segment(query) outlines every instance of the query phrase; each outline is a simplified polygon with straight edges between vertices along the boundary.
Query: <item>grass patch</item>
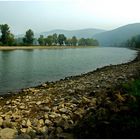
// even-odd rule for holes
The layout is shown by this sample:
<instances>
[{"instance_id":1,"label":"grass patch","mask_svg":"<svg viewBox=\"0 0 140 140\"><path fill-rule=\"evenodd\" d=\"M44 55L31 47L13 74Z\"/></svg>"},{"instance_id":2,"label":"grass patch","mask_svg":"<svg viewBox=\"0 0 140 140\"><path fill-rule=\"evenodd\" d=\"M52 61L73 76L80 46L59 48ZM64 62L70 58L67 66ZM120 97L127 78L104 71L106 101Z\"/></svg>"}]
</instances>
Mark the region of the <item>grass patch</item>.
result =
<instances>
[{"instance_id":1,"label":"grass patch","mask_svg":"<svg viewBox=\"0 0 140 140\"><path fill-rule=\"evenodd\" d=\"M136 80L135 81L123 84L122 86L128 93L129 94L135 96L140 96L140 80L138 79Z\"/></svg>"}]
</instances>

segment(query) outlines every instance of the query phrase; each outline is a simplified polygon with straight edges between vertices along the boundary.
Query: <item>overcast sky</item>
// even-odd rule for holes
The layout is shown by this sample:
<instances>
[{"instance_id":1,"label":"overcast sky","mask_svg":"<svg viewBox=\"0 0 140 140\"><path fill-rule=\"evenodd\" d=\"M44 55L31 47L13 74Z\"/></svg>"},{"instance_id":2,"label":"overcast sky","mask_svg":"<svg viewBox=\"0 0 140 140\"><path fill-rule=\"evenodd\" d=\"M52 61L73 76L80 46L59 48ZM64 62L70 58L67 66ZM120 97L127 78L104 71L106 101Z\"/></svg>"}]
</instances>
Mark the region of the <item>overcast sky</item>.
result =
<instances>
[{"instance_id":1,"label":"overcast sky","mask_svg":"<svg viewBox=\"0 0 140 140\"><path fill-rule=\"evenodd\" d=\"M6 23L10 25L11 29L14 34L20 34L24 33L27 29L31 28L35 32L39 32L48 31L54 29L66 29L71 30L71 29L94 28L99 28L109 30L126 24L135 23L139 23L140 21L140 0L55 0L31 1L27 0L23 1L14 1L10 0L12 1L0 1L0 24L2 24Z\"/></svg>"}]
</instances>

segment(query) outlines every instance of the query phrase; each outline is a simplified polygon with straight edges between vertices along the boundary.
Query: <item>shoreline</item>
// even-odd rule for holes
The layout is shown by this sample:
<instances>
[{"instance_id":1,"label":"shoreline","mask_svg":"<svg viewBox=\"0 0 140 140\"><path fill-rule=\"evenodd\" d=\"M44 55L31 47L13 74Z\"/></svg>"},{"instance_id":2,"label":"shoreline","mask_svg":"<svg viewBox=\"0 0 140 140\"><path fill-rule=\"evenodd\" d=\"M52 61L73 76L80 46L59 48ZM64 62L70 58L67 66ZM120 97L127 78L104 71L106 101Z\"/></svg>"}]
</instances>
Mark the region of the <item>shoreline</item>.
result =
<instances>
[{"instance_id":1,"label":"shoreline","mask_svg":"<svg viewBox=\"0 0 140 140\"><path fill-rule=\"evenodd\" d=\"M41 49L63 49L78 48L90 48L99 47L97 46L0 46L0 51L8 50L6 51L11 50L26 50Z\"/></svg>"},{"instance_id":2,"label":"shoreline","mask_svg":"<svg viewBox=\"0 0 140 140\"><path fill-rule=\"evenodd\" d=\"M13 135L9 138L74 138L72 129L78 124L79 120L83 118L87 111L96 107L97 101L109 90L119 85L133 80L137 78L140 74L140 52L138 52L137 57L133 60L127 63L121 64L116 65L106 66L102 68L99 68L94 71L83 74L76 76L67 77L58 81L54 82L47 82L43 84L38 86L25 89L17 93L10 95L12 94L1 96L0 103L0 138L8 138L4 134L4 130L8 128ZM3 133L4 137L1 136L1 133Z\"/></svg>"}]
</instances>

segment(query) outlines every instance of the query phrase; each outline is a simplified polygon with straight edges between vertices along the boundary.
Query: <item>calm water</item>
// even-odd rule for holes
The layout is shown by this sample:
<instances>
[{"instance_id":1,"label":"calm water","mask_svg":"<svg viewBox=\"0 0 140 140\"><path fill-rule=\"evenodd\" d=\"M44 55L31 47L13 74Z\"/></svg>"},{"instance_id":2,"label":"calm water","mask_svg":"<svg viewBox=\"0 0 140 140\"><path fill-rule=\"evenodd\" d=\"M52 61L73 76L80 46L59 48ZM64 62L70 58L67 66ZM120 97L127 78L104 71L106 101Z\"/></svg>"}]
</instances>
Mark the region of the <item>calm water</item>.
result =
<instances>
[{"instance_id":1,"label":"calm water","mask_svg":"<svg viewBox=\"0 0 140 140\"><path fill-rule=\"evenodd\" d=\"M24 50L4 51L0 51L0 94L4 94L4 93L16 91L23 88L35 86L47 81L54 81L69 76L78 75L82 73L85 73L110 64L117 64L127 62L135 58L136 54L136 51L127 49L125 48L112 48L108 47L110 48L89 48L67 49L53 49L49 50L45 49L31 50Z\"/></svg>"}]
</instances>

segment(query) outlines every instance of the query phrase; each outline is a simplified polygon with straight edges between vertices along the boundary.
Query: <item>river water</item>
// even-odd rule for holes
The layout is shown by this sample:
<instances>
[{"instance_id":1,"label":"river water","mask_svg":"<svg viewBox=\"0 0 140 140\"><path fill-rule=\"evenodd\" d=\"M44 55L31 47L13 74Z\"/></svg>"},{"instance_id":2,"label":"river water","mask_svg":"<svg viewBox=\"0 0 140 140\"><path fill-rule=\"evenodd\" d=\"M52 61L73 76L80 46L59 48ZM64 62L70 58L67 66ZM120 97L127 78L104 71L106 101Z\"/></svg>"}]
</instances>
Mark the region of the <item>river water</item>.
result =
<instances>
[{"instance_id":1,"label":"river water","mask_svg":"<svg viewBox=\"0 0 140 140\"><path fill-rule=\"evenodd\" d=\"M133 60L136 56L136 51L125 48L98 47L96 48L87 48L65 49L45 49L23 50L1 51L0 52L0 94L6 94L9 92L14 92L20 90L20 89L34 86L38 85L47 81L55 81L64 78L64 77L78 75L82 73L86 73L88 72L107 65L124 63Z\"/></svg>"}]
</instances>

